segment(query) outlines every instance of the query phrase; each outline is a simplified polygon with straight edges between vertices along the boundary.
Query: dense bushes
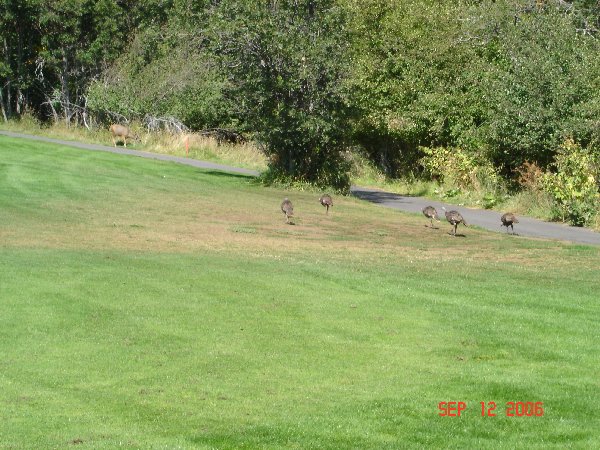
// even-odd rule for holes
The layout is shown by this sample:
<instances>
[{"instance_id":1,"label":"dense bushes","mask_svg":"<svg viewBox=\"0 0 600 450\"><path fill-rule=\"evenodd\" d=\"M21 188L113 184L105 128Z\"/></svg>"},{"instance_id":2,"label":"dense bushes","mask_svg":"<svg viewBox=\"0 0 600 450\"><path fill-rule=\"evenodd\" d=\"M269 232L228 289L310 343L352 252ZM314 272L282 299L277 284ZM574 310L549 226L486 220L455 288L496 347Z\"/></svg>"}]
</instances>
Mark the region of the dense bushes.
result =
<instances>
[{"instance_id":1,"label":"dense bushes","mask_svg":"<svg viewBox=\"0 0 600 450\"><path fill-rule=\"evenodd\" d=\"M161 53L155 53L151 63L134 69L128 60L120 60L106 72L101 80L92 82L88 92L89 100L88 105L90 112L100 116L107 112L111 117L142 118L147 115L162 117L168 116L175 117L188 127L196 130L215 127L227 127L234 121L230 102L224 96L224 88L226 81L222 79L216 67L205 54L191 51L185 52L182 47L164 49ZM135 49L130 48L128 56L133 57L136 52L142 52L145 44L135 41Z\"/></svg>"},{"instance_id":2,"label":"dense bushes","mask_svg":"<svg viewBox=\"0 0 600 450\"><path fill-rule=\"evenodd\" d=\"M567 140L558 150L552 167L553 171L546 173L543 179L543 186L550 195L554 203L552 214L556 220L568 220L571 224L581 226L589 224L600 209L600 194L599 190L600 176L600 156L582 148L571 140Z\"/></svg>"},{"instance_id":3,"label":"dense bushes","mask_svg":"<svg viewBox=\"0 0 600 450\"><path fill-rule=\"evenodd\" d=\"M481 197L479 203L487 209L495 206L504 188L504 183L497 171L490 162L483 158L468 154L461 148L438 147L434 148L421 147L421 151L426 155L420 160L425 175L439 182L438 194L447 198L457 195L462 189L476 193Z\"/></svg>"},{"instance_id":4,"label":"dense bushes","mask_svg":"<svg viewBox=\"0 0 600 450\"><path fill-rule=\"evenodd\" d=\"M483 1L467 6L459 2L426 2L411 0L386 8L375 0L361 6L363 14L356 16L354 29L361 33L370 32L370 40L357 39L357 68L352 79L354 102L361 109L356 128L357 136L376 161L381 161L383 169L395 175L406 171L406 165L417 166L419 156L411 150L420 145L428 147L459 147L475 157L484 156L507 176L528 159L545 168L552 162L555 150L568 135L580 142L597 142L598 128L592 117L598 112L597 92L600 87L599 55L600 47L597 37L581 32L573 7L566 12L559 2L547 1L539 8L529 2L518 3Z\"/></svg>"},{"instance_id":5,"label":"dense bushes","mask_svg":"<svg viewBox=\"0 0 600 450\"><path fill-rule=\"evenodd\" d=\"M348 52L349 38L344 28L346 22L343 10L332 1L320 1L242 2L236 1L221 1L212 11L212 18L207 34L210 51L216 55L221 68L230 78L227 91L230 97L239 99L238 107L246 125L254 133L270 160L270 177L277 179L283 177L298 181L306 181L321 185L328 185L343 191L350 187L344 160L349 110L343 86L344 77L348 71Z\"/></svg>"}]
</instances>

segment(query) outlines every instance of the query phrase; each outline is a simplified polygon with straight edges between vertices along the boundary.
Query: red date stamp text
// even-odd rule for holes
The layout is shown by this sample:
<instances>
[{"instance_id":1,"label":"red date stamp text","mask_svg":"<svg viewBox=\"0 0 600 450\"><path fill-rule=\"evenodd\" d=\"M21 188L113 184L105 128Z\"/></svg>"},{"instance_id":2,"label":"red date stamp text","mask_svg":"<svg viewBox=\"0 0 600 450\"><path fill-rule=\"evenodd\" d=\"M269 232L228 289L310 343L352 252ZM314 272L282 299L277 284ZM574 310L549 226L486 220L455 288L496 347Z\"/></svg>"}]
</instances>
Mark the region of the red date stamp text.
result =
<instances>
[{"instance_id":1,"label":"red date stamp text","mask_svg":"<svg viewBox=\"0 0 600 450\"><path fill-rule=\"evenodd\" d=\"M544 415L543 402L518 402L510 401L505 403L503 411L502 406L493 401L479 402L478 409L482 417L495 417L498 415L504 415L508 417L540 417ZM467 403L462 401L438 402L439 416L446 417L460 417L467 409Z\"/></svg>"}]
</instances>

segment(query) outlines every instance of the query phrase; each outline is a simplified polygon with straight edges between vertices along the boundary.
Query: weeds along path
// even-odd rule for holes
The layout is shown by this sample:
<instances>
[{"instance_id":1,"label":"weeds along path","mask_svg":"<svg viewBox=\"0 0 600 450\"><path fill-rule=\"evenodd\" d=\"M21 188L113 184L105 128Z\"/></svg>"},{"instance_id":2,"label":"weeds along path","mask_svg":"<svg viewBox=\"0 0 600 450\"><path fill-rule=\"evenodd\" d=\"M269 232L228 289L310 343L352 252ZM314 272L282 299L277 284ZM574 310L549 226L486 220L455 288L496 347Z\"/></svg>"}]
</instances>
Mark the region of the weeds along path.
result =
<instances>
[{"instance_id":1,"label":"weeds along path","mask_svg":"<svg viewBox=\"0 0 600 450\"><path fill-rule=\"evenodd\" d=\"M401 195L368 188L353 186L350 191L355 197L381 206L419 214L424 207L430 205L436 208L442 220L438 225L441 231L450 231L450 226L445 220L441 206L459 211L463 216L469 225L474 225L491 231L506 233L500 222L500 213L496 211L472 209L435 201L420 197ZM174 162L199 168L237 173L252 176L258 176L258 171L234 167L210 162L134 150L123 148L61 140L0 130L0 134L16 138L22 138L54 143L94 151L105 151L120 154L124 154L164 161ZM515 227L515 233L520 236L562 240L591 245L600 245L600 234L588 229L546 222L536 219L519 216L519 222ZM426 221L424 217L424 226Z\"/></svg>"},{"instance_id":2,"label":"weeds along path","mask_svg":"<svg viewBox=\"0 0 600 450\"><path fill-rule=\"evenodd\" d=\"M22 138L70 146L87 150L109 152L119 154L123 154L165 161L174 162L204 169L216 170L236 173L253 176L258 176L258 172L254 170L234 167L216 163L174 156L141 151L120 147L116 147L93 144L89 144L78 142L31 135L0 130L0 134L15 138Z\"/></svg>"}]
</instances>

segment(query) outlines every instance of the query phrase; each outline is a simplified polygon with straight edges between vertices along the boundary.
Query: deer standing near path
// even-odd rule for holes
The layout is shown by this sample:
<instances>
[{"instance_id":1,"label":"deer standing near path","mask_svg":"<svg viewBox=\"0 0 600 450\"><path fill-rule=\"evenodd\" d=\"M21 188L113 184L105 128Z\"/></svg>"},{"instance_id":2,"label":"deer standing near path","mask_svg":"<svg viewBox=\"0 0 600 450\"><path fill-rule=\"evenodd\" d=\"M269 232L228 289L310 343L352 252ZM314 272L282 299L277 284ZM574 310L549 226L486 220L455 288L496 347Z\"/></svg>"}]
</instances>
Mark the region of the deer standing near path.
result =
<instances>
[{"instance_id":1,"label":"deer standing near path","mask_svg":"<svg viewBox=\"0 0 600 450\"><path fill-rule=\"evenodd\" d=\"M118 138L122 139L123 143L124 143L124 147L127 147L127 138L136 139L136 136L132 133L131 129L122 125L114 124L109 127L110 133L111 131L113 143L116 148L116 143Z\"/></svg>"}]
</instances>

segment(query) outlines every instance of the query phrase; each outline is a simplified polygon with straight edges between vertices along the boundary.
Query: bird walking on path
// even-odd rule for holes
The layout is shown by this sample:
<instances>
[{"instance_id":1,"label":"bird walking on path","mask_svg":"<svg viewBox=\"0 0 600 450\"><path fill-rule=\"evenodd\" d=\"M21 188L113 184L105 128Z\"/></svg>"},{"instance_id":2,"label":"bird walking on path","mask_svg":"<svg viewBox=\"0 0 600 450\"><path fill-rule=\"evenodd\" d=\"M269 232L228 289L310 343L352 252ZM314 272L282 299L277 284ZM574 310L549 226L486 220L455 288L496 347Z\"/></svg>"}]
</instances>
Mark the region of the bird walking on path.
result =
<instances>
[{"instance_id":1,"label":"bird walking on path","mask_svg":"<svg viewBox=\"0 0 600 450\"><path fill-rule=\"evenodd\" d=\"M425 216L426 217L430 219L431 224L431 228L437 228L433 226L433 221L434 219L440 222L437 211L436 210L433 206L428 206L424 208L423 208L422 212Z\"/></svg>"},{"instance_id":2,"label":"bird walking on path","mask_svg":"<svg viewBox=\"0 0 600 450\"><path fill-rule=\"evenodd\" d=\"M326 207L326 214L328 214L328 212L329 208L333 206L332 197L328 194L324 194L319 198L319 202L320 202L322 206Z\"/></svg>"},{"instance_id":3,"label":"bird walking on path","mask_svg":"<svg viewBox=\"0 0 600 450\"><path fill-rule=\"evenodd\" d=\"M513 235L514 233L514 229L513 224L515 223L519 223L518 219L516 217L513 213L506 213L501 216L501 226L506 226L506 230L508 234L508 228L510 225L511 229Z\"/></svg>"},{"instance_id":4,"label":"bird walking on path","mask_svg":"<svg viewBox=\"0 0 600 450\"><path fill-rule=\"evenodd\" d=\"M290 218L294 215L293 210L293 206L291 202L288 198L285 198L281 204L281 209L284 214L285 214L286 218L286 223L290 224Z\"/></svg>"},{"instance_id":5,"label":"bird walking on path","mask_svg":"<svg viewBox=\"0 0 600 450\"><path fill-rule=\"evenodd\" d=\"M445 207L442 207L445 213L446 218L448 221L453 227L453 231L452 235L456 237L456 232L457 226L461 223L466 226L468 226L461 214L457 211L455 210L447 211Z\"/></svg>"}]
</instances>

